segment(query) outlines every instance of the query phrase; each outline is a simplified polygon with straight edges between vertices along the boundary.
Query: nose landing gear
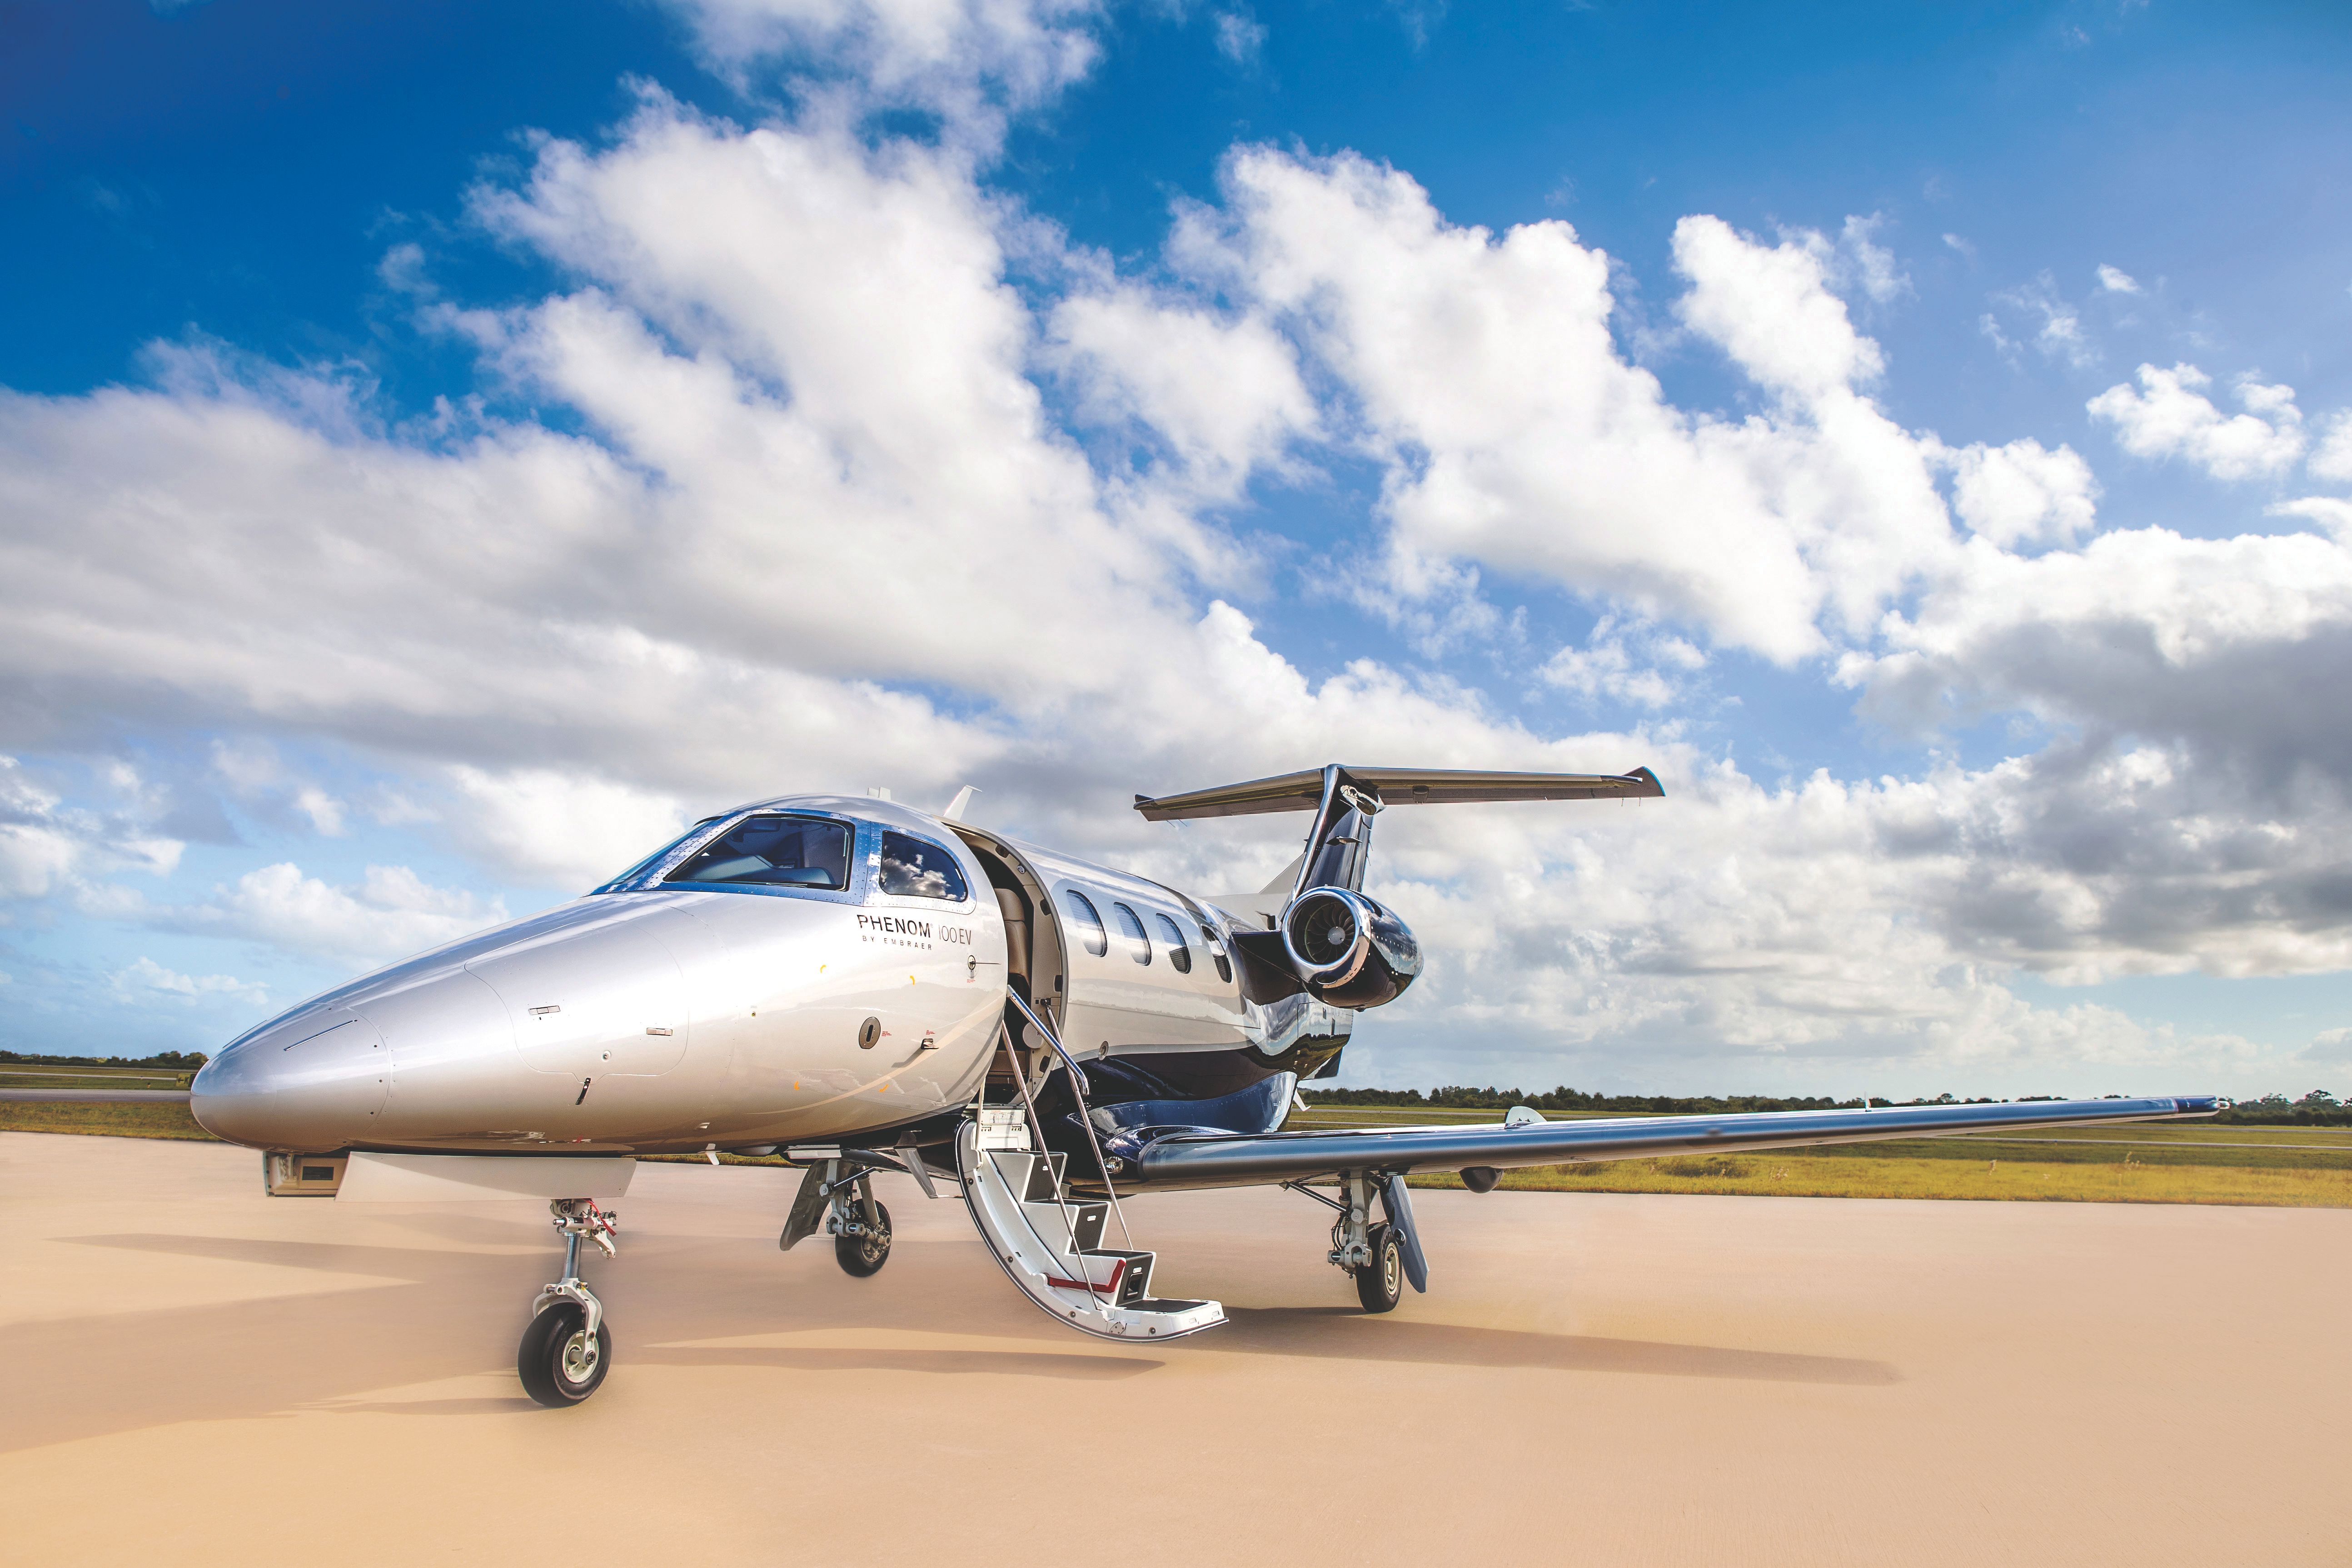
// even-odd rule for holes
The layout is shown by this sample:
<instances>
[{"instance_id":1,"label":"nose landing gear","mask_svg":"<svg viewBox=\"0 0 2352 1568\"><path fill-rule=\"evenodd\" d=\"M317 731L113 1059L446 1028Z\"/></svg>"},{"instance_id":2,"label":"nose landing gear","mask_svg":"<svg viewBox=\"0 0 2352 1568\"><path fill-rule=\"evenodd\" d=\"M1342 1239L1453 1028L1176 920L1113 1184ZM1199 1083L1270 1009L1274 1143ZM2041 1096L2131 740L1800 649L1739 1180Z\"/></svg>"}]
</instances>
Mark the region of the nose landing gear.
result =
<instances>
[{"instance_id":1,"label":"nose landing gear","mask_svg":"<svg viewBox=\"0 0 2352 1568\"><path fill-rule=\"evenodd\" d=\"M526 1393L541 1406L561 1407L580 1404L599 1388L612 1363L611 1344L601 1302L587 1288L579 1271L580 1243L584 1237L608 1257L615 1256L616 1215L604 1211L592 1200L575 1199L551 1202L554 1226L565 1238L563 1278L542 1288L533 1303L533 1315L518 1349L518 1372Z\"/></svg>"}]
</instances>

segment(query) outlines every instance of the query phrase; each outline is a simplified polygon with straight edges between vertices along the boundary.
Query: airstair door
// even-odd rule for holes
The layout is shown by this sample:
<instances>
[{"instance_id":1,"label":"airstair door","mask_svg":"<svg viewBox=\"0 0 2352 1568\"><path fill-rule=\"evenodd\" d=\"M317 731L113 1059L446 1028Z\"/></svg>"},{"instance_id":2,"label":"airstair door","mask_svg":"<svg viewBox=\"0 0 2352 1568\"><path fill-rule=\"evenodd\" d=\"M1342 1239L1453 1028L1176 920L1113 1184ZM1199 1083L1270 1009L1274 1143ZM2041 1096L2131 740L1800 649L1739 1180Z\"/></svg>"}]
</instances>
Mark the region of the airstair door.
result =
<instances>
[{"instance_id":1,"label":"airstair door","mask_svg":"<svg viewBox=\"0 0 2352 1568\"><path fill-rule=\"evenodd\" d=\"M1150 1294L1156 1257L1150 1251L1105 1245L1110 1204L1073 1198L1065 1181L1064 1154L1044 1151L1027 1105L984 1106L959 1130L956 1152L967 1207L992 1255L1012 1282L1039 1308L1080 1331L1108 1340L1146 1340L1181 1337L1224 1322L1222 1308L1216 1301L1160 1299Z\"/></svg>"}]
</instances>

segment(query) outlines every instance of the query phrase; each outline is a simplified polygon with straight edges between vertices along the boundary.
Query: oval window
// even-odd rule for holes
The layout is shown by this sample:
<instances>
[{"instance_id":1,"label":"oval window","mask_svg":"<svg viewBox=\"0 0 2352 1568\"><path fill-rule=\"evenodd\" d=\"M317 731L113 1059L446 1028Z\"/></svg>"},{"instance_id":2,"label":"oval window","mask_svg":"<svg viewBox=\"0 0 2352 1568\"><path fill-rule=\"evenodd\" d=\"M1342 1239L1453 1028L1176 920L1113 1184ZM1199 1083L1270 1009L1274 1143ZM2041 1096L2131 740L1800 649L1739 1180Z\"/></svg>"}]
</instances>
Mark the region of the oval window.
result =
<instances>
[{"instance_id":1,"label":"oval window","mask_svg":"<svg viewBox=\"0 0 2352 1568\"><path fill-rule=\"evenodd\" d=\"M1190 974L1192 968L1192 956L1181 929L1166 913L1154 915L1171 962L1178 973Z\"/></svg>"},{"instance_id":2,"label":"oval window","mask_svg":"<svg viewBox=\"0 0 2352 1568\"><path fill-rule=\"evenodd\" d=\"M1121 932L1134 962L1141 965L1149 965L1152 960L1150 940L1140 918L1134 910L1125 903L1115 903L1114 908L1119 921Z\"/></svg>"},{"instance_id":3,"label":"oval window","mask_svg":"<svg viewBox=\"0 0 2352 1568\"><path fill-rule=\"evenodd\" d=\"M1108 952L1108 938L1097 910L1084 894L1072 888L1066 888L1064 891L1065 913L1076 931L1085 949L1090 955L1102 956Z\"/></svg>"},{"instance_id":4,"label":"oval window","mask_svg":"<svg viewBox=\"0 0 2352 1568\"><path fill-rule=\"evenodd\" d=\"M881 837L878 887L884 894L929 898L961 902L969 897L965 878L954 858L944 847L902 834L885 830Z\"/></svg>"},{"instance_id":5,"label":"oval window","mask_svg":"<svg viewBox=\"0 0 2352 1568\"><path fill-rule=\"evenodd\" d=\"M1204 922L1200 929L1213 959L1220 983L1230 984L1233 979L1232 965L1223 944L1215 932Z\"/></svg>"}]
</instances>

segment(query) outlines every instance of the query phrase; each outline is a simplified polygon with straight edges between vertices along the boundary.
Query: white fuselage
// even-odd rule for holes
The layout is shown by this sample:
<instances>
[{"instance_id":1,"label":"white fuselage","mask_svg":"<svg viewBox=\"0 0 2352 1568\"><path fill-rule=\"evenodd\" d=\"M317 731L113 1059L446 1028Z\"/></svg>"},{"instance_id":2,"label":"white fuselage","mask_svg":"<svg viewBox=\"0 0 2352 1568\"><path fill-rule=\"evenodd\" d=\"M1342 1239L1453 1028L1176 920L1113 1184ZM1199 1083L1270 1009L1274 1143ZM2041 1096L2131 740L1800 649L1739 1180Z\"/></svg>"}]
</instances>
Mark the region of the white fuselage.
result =
<instances>
[{"instance_id":1,"label":"white fuselage","mask_svg":"<svg viewBox=\"0 0 2352 1568\"><path fill-rule=\"evenodd\" d=\"M1259 1009L1244 998L1226 912L1153 883L874 799L813 795L769 801L711 820L646 876L407 960L310 1000L231 1044L195 1079L193 1110L206 1128L235 1142L274 1150L373 1149L651 1152L836 1140L913 1121L971 1100L995 1055L1010 976L1082 1055L1218 1050L1271 1044ZM663 869L755 812L838 822L855 835L844 887L718 886L662 880ZM886 891L881 847L886 832L950 855L962 873L960 897ZM1146 941L1126 932L1130 912Z\"/></svg>"}]
</instances>

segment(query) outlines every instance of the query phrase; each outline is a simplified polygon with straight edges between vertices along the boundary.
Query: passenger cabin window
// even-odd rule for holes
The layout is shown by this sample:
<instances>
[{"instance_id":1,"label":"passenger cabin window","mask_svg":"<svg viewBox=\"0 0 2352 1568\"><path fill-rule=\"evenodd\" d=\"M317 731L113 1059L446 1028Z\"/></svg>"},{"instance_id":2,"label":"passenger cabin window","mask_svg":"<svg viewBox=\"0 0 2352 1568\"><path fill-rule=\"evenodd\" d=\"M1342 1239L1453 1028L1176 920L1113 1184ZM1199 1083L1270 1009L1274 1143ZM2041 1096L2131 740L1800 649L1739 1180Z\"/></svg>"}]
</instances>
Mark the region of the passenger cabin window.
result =
<instances>
[{"instance_id":1,"label":"passenger cabin window","mask_svg":"<svg viewBox=\"0 0 2352 1568\"><path fill-rule=\"evenodd\" d=\"M1066 888L1063 891L1066 916L1076 929L1086 952L1097 957L1108 953L1108 939L1099 913L1090 900L1077 889Z\"/></svg>"},{"instance_id":2,"label":"passenger cabin window","mask_svg":"<svg viewBox=\"0 0 2352 1568\"><path fill-rule=\"evenodd\" d=\"M950 852L940 846L902 834L886 831L882 834L879 885L882 893L962 901L970 896L962 871Z\"/></svg>"},{"instance_id":3,"label":"passenger cabin window","mask_svg":"<svg viewBox=\"0 0 2352 1568\"><path fill-rule=\"evenodd\" d=\"M1178 973L1190 974L1192 968L1192 956L1181 930L1173 920L1164 914L1155 914L1155 920L1168 952L1170 963Z\"/></svg>"},{"instance_id":4,"label":"passenger cabin window","mask_svg":"<svg viewBox=\"0 0 2352 1568\"><path fill-rule=\"evenodd\" d=\"M1223 944L1217 934L1204 922L1200 928L1213 958L1221 983L1229 984L1233 981L1232 965Z\"/></svg>"},{"instance_id":5,"label":"passenger cabin window","mask_svg":"<svg viewBox=\"0 0 2352 1568\"><path fill-rule=\"evenodd\" d=\"M1114 908L1119 922L1122 936L1125 940L1133 961L1141 966L1151 963L1150 942L1142 921L1135 910L1125 903L1115 903Z\"/></svg>"},{"instance_id":6,"label":"passenger cabin window","mask_svg":"<svg viewBox=\"0 0 2352 1568\"><path fill-rule=\"evenodd\" d=\"M670 883L778 886L841 890L846 887L852 828L842 822L759 813L742 820L680 865L664 879Z\"/></svg>"}]
</instances>

